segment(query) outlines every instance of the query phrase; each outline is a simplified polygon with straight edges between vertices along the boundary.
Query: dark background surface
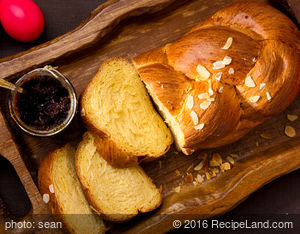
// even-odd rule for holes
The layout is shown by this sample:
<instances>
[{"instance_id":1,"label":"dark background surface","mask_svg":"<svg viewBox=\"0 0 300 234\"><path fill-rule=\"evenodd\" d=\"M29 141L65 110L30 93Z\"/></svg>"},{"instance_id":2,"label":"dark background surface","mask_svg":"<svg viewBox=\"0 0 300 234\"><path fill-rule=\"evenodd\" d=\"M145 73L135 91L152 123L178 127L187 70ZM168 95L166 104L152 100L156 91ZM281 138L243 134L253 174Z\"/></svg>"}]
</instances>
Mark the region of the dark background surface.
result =
<instances>
[{"instance_id":1,"label":"dark background surface","mask_svg":"<svg viewBox=\"0 0 300 234\"><path fill-rule=\"evenodd\" d=\"M0 25L0 59L28 49L34 46L45 42L63 34L75 28L85 19L89 16L90 12L106 0L69 0L65 1L57 0L34 0L40 7L44 14L46 26L44 31L40 38L34 42L30 43L20 43L9 37ZM283 176L268 184L253 194L233 210L226 215L226 217L234 218L244 214L300 214L300 188L299 184L300 178L300 169L287 175ZM17 216L21 216L29 211L30 207L23 197L23 193L16 181L16 177L11 174L12 170L5 160L0 160L0 200L4 201L8 205L8 209Z\"/></svg>"}]
</instances>

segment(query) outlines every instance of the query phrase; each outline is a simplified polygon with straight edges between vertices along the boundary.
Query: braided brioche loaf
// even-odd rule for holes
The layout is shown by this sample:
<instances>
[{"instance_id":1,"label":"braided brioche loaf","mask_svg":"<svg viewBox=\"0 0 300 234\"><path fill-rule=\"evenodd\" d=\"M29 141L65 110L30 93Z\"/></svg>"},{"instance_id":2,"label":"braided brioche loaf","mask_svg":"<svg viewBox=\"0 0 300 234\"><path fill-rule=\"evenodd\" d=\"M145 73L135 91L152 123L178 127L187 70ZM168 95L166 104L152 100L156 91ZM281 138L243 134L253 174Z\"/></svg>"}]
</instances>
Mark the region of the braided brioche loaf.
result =
<instances>
[{"instance_id":1,"label":"braided brioche loaf","mask_svg":"<svg viewBox=\"0 0 300 234\"><path fill-rule=\"evenodd\" d=\"M219 11L211 17L197 25L177 41L158 49L147 52L133 59L136 68L147 89L172 131L178 148L185 154L190 154L198 149L217 147L236 141L266 119L284 110L297 96L300 86L300 33L294 24L284 15L275 9L263 3L253 2L244 2L235 4Z\"/></svg>"}]
</instances>

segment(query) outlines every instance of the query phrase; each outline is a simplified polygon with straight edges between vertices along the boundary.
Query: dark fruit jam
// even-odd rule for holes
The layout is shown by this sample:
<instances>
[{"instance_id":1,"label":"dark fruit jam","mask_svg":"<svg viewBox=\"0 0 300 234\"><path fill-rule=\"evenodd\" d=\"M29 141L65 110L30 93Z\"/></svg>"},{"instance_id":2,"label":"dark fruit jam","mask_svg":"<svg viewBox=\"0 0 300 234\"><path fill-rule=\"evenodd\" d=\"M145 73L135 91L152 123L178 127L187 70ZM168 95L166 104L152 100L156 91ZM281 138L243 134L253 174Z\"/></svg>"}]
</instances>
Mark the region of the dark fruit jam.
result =
<instances>
[{"instance_id":1,"label":"dark fruit jam","mask_svg":"<svg viewBox=\"0 0 300 234\"><path fill-rule=\"evenodd\" d=\"M66 118L70 109L70 99L68 91L59 81L54 78L50 76L45 75L43 76L37 76L33 77L20 86L27 92L24 94L17 94L16 109L20 119L26 124L33 128L37 130L47 131L52 129L56 127L62 123Z\"/></svg>"}]
</instances>

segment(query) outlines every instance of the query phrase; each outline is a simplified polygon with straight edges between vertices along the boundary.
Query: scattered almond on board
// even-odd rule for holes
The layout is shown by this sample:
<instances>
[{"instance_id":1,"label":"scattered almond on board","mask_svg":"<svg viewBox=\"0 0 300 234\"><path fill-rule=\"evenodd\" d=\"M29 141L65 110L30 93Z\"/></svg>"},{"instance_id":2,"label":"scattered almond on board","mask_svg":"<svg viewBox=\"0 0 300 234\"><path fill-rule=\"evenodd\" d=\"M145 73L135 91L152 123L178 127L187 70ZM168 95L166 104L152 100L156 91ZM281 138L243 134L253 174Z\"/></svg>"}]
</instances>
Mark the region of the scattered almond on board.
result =
<instances>
[{"instance_id":1,"label":"scattered almond on board","mask_svg":"<svg viewBox=\"0 0 300 234\"><path fill-rule=\"evenodd\" d=\"M298 116L297 115L287 114L287 119L292 122L298 119Z\"/></svg>"},{"instance_id":2,"label":"scattered almond on board","mask_svg":"<svg viewBox=\"0 0 300 234\"><path fill-rule=\"evenodd\" d=\"M295 137L296 135L296 133L295 129L291 126L287 125L285 128L285 134L289 137Z\"/></svg>"}]
</instances>

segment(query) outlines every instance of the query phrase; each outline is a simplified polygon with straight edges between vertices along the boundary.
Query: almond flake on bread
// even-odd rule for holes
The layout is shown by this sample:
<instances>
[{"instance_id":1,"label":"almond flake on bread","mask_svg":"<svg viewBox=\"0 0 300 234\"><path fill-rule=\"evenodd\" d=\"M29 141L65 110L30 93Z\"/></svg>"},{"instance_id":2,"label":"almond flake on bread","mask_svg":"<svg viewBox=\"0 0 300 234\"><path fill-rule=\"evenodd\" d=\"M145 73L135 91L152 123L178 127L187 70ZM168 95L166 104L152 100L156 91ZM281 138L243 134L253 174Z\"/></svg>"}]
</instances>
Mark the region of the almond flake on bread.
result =
<instances>
[{"instance_id":1,"label":"almond flake on bread","mask_svg":"<svg viewBox=\"0 0 300 234\"><path fill-rule=\"evenodd\" d=\"M196 149L214 148L232 143L244 136L253 128L267 119L283 111L293 101L300 91L300 34L299 30L288 17L265 3L254 1L241 1L223 9L196 25L179 39L167 45L140 55L133 59L135 66L153 99L162 115L167 118L167 122L174 135L177 148L185 154L192 154ZM202 122L206 123L205 131L199 131L190 126L189 110L184 107L187 95L194 96L195 103L194 108ZM213 88L215 101L206 111L200 111L199 104L204 101L195 98L209 88ZM210 79L203 81L195 81L195 67L200 63L207 68L215 79ZM171 85L162 92L155 84L159 81L163 81ZM244 81L250 73L255 85L249 83ZM266 99L267 91L272 95L272 101ZM265 92L260 92L260 88L265 86L269 87ZM230 47L232 43L230 37L234 39L234 48ZM221 82L219 77L218 72L223 72ZM227 51L221 49L225 42L225 49L231 49ZM206 84L211 81L212 87ZM248 17L239 17L246 14ZM259 99L258 95L264 98Z\"/></svg>"},{"instance_id":2,"label":"almond flake on bread","mask_svg":"<svg viewBox=\"0 0 300 234\"><path fill-rule=\"evenodd\" d=\"M118 58L113 58L104 62L93 79L88 85L81 97L81 109L84 109L85 114L82 118L84 123L88 130L95 133L101 137L105 138L107 144L111 149L113 146L113 150L108 150L102 154L103 158L116 167L122 168L136 165L142 160L154 159L163 155L168 151L173 141L173 138L169 129L154 108L143 84L133 66L126 59ZM113 158L121 154L125 156L120 159Z\"/></svg>"},{"instance_id":3,"label":"almond flake on bread","mask_svg":"<svg viewBox=\"0 0 300 234\"><path fill-rule=\"evenodd\" d=\"M245 80L245 85L248 87L256 87L255 83L251 77L252 76L247 76Z\"/></svg>"},{"instance_id":4,"label":"almond flake on bread","mask_svg":"<svg viewBox=\"0 0 300 234\"><path fill-rule=\"evenodd\" d=\"M223 61L217 61L213 63L213 69L216 70L222 69L225 68L225 63L224 65Z\"/></svg>"},{"instance_id":5,"label":"almond flake on bread","mask_svg":"<svg viewBox=\"0 0 300 234\"><path fill-rule=\"evenodd\" d=\"M78 147L76 153L76 167L77 173L85 192L87 199L95 211L103 216L104 219L117 222L129 220L135 216L140 212L142 213L150 211L158 207L161 203L162 199L160 191L152 182L150 178L145 173L140 166L120 169L113 167L105 161L97 150L94 136L90 133L86 133Z\"/></svg>"},{"instance_id":6,"label":"almond flake on bread","mask_svg":"<svg viewBox=\"0 0 300 234\"><path fill-rule=\"evenodd\" d=\"M233 40L233 38L232 37L228 37L228 38L225 44L222 48L224 50L226 50L230 48L232 44Z\"/></svg>"},{"instance_id":7,"label":"almond flake on bread","mask_svg":"<svg viewBox=\"0 0 300 234\"><path fill-rule=\"evenodd\" d=\"M50 153L43 161L39 169L38 176L38 182L40 191L43 195L44 202L48 204L52 213L58 215L64 223L64 227L71 233L79 234L92 233L104 233L106 229L103 221L101 217L93 213L86 199L77 176L75 168L75 149L68 144Z\"/></svg>"},{"instance_id":8,"label":"almond flake on bread","mask_svg":"<svg viewBox=\"0 0 300 234\"><path fill-rule=\"evenodd\" d=\"M223 60L222 61L225 65L229 65L232 61L232 58L229 56L225 56Z\"/></svg>"},{"instance_id":9,"label":"almond flake on bread","mask_svg":"<svg viewBox=\"0 0 300 234\"><path fill-rule=\"evenodd\" d=\"M199 64L198 64L196 69L198 73L201 78L202 79L206 80L207 79L210 77L210 73L203 65Z\"/></svg>"}]
</instances>

